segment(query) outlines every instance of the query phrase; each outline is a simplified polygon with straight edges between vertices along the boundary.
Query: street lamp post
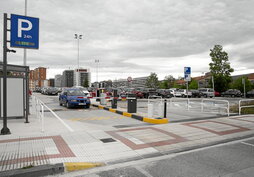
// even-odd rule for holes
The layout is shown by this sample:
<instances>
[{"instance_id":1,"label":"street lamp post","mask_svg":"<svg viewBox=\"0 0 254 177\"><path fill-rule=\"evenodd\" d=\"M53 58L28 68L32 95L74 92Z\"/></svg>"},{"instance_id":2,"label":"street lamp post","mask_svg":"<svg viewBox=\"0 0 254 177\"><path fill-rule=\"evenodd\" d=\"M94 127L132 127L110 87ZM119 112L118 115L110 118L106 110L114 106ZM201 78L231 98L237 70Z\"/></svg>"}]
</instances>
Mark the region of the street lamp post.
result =
<instances>
[{"instance_id":1,"label":"street lamp post","mask_svg":"<svg viewBox=\"0 0 254 177\"><path fill-rule=\"evenodd\" d=\"M84 35L76 34L75 35L75 39L77 39L77 43L78 43L77 47L78 47L77 62L77 81L76 79L77 83L76 86L79 86L79 40L83 38L81 37Z\"/></svg>"}]
</instances>

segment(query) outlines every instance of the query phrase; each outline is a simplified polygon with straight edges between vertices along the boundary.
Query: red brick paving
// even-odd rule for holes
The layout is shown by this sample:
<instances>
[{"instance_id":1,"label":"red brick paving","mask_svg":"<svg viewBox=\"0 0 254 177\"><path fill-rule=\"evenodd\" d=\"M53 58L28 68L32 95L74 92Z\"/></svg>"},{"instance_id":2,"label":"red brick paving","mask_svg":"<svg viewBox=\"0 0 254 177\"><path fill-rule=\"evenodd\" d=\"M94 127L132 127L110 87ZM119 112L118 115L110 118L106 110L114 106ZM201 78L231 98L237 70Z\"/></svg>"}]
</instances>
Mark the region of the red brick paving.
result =
<instances>
[{"instance_id":1,"label":"red brick paving","mask_svg":"<svg viewBox=\"0 0 254 177\"><path fill-rule=\"evenodd\" d=\"M185 123L181 124L187 126L200 129L216 134L221 136L224 135L231 134L239 132L247 131L251 129L249 129L244 127L237 126L232 124L226 123L215 121L208 120L206 121L195 122ZM209 122L214 123L221 124L233 127L234 128L236 128L232 130L220 131L216 131L208 128L200 127L199 128L198 124L208 123Z\"/></svg>"},{"instance_id":2,"label":"red brick paving","mask_svg":"<svg viewBox=\"0 0 254 177\"><path fill-rule=\"evenodd\" d=\"M42 161L40 160L45 160L53 158L59 158L72 157L76 157L74 153L71 150L68 145L61 136L47 136L43 137L36 137L26 138L14 139L4 140L0 140L0 143L6 143L15 142L26 141L37 140L48 139L52 139L54 142L59 152L59 154L52 154L35 156L33 155L29 157L19 158L13 159L9 159L11 160L5 159L4 161L0 161L0 166L26 162L37 161L37 160Z\"/></svg>"},{"instance_id":3,"label":"red brick paving","mask_svg":"<svg viewBox=\"0 0 254 177\"><path fill-rule=\"evenodd\" d=\"M188 140L184 138L173 133L156 128L152 127L145 127L143 128L139 128L127 129L115 131L107 131L107 133L111 135L113 137L119 140L123 143L128 146L134 150L136 150L150 147L167 145L174 144L186 141ZM147 130L145 129L150 129L164 134L169 136L170 138L169 140L159 141L157 141L149 143L140 144L136 144L130 140L118 134L118 132L124 132L140 130ZM170 139L173 137L175 139Z\"/></svg>"}]
</instances>

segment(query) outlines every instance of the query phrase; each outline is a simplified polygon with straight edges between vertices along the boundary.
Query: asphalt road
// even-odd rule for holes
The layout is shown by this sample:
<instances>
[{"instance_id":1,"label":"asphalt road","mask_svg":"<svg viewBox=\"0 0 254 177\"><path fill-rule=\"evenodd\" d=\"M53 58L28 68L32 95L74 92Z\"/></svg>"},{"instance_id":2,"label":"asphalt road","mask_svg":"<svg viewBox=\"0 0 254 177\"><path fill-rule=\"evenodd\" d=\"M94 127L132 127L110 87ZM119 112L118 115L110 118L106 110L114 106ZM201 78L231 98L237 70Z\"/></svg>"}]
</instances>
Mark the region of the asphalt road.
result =
<instances>
[{"instance_id":1,"label":"asphalt road","mask_svg":"<svg viewBox=\"0 0 254 177\"><path fill-rule=\"evenodd\" d=\"M90 177L254 177L254 139L253 139L244 140L206 148L194 150L193 151L176 154L153 158L140 160L135 162L131 162L87 170L70 173L61 176Z\"/></svg>"},{"instance_id":2,"label":"asphalt road","mask_svg":"<svg viewBox=\"0 0 254 177\"><path fill-rule=\"evenodd\" d=\"M119 128L123 127L133 127L143 125L150 125L150 124L143 122L124 116L107 111L103 110L97 108L92 106L88 109L82 108L71 108L69 109L63 106L60 106L58 100L58 96L50 96L38 94L36 94L36 97L40 99L43 102L52 110L63 120L69 125L75 124L75 128L78 124L80 130L82 129L82 125L91 125L95 126L98 125L99 127L104 126ZM44 115L47 117L54 117L54 115L50 112L47 109Z\"/></svg>"}]
</instances>

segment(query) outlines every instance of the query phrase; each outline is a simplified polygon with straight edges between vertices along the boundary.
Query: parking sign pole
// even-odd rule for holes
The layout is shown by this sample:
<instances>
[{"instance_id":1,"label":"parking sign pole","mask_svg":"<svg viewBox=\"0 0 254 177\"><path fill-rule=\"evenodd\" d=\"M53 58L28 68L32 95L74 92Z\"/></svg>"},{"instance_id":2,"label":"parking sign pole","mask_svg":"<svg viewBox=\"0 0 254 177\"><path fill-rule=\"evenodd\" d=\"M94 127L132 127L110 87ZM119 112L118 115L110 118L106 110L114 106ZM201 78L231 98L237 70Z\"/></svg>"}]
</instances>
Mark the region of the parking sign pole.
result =
<instances>
[{"instance_id":1,"label":"parking sign pole","mask_svg":"<svg viewBox=\"0 0 254 177\"><path fill-rule=\"evenodd\" d=\"M7 30L8 32L7 25L7 19L8 21L7 15L8 14L4 13L4 17L3 34L3 127L1 131L1 134L4 135L9 134L11 133L8 127L7 126Z\"/></svg>"}]
</instances>

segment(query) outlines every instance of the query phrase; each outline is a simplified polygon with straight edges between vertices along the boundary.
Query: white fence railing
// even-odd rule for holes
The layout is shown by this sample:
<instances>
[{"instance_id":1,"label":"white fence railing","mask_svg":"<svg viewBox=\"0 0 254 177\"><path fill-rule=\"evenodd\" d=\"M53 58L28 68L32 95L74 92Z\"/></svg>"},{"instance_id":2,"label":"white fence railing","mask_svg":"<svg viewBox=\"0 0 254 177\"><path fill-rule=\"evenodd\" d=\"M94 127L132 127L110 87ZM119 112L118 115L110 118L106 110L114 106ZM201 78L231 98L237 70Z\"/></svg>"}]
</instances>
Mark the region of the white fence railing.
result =
<instances>
[{"instance_id":1,"label":"white fence railing","mask_svg":"<svg viewBox=\"0 0 254 177\"><path fill-rule=\"evenodd\" d=\"M247 108L254 107L254 99L245 99L243 100L239 100L239 115L241 115L241 112L242 108ZM251 102L249 101L253 101L252 105L248 105L244 106L244 104L242 107L241 103L244 102Z\"/></svg>"},{"instance_id":2,"label":"white fence railing","mask_svg":"<svg viewBox=\"0 0 254 177\"><path fill-rule=\"evenodd\" d=\"M224 100L210 99L198 99L192 98L194 99L188 98L175 98L171 97L173 98L169 99L170 105L171 108L173 105L179 107L183 106L186 107L187 110L189 110L193 108L196 110L201 110L201 112L205 112L205 109L206 107L210 109L214 108L218 109L222 110L220 109L226 110L226 113L229 117L230 113L230 104L228 100ZM211 102L212 104L207 105L208 102ZM219 103L219 107L218 105Z\"/></svg>"},{"instance_id":3,"label":"white fence railing","mask_svg":"<svg viewBox=\"0 0 254 177\"><path fill-rule=\"evenodd\" d=\"M36 117L39 118L41 125L41 132L44 132L45 131L44 126L44 113L45 107L43 102L34 96L33 96L35 104L34 103L35 107Z\"/></svg>"},{"instance_id":4,"label":"white fence railing","mask_svg":"<svg viewBox=\"0 0 254 177\"><path fill-rule=\"evenodd\" d=\"M157 111L157 113L159 117L163 117L163 100L161 96L149 96L148 99L148 117L153 117L155 113L155 109L156 108L159 108L157 109L156 109Z\"/></svg>"},{"instance_id":5,"label":"white fence railing","mask_svg":"<svg viewBox=\"0 0 254 177\"><path fill-rule=\"evenodd\" d=\"M230 117L230 111L229 113L230 107L230 105L228 100L222 100L208 99L202 99L201 104L201 111L204 112L204 104L205 106L204 102L212 102L215 106L217 101L217 103L218 103L222 102L220 103L224 103L228 106L224 107L220 105L219 108L222 109L226 109L228 117L229 115Z\"/></svg>"}]
</instances>

